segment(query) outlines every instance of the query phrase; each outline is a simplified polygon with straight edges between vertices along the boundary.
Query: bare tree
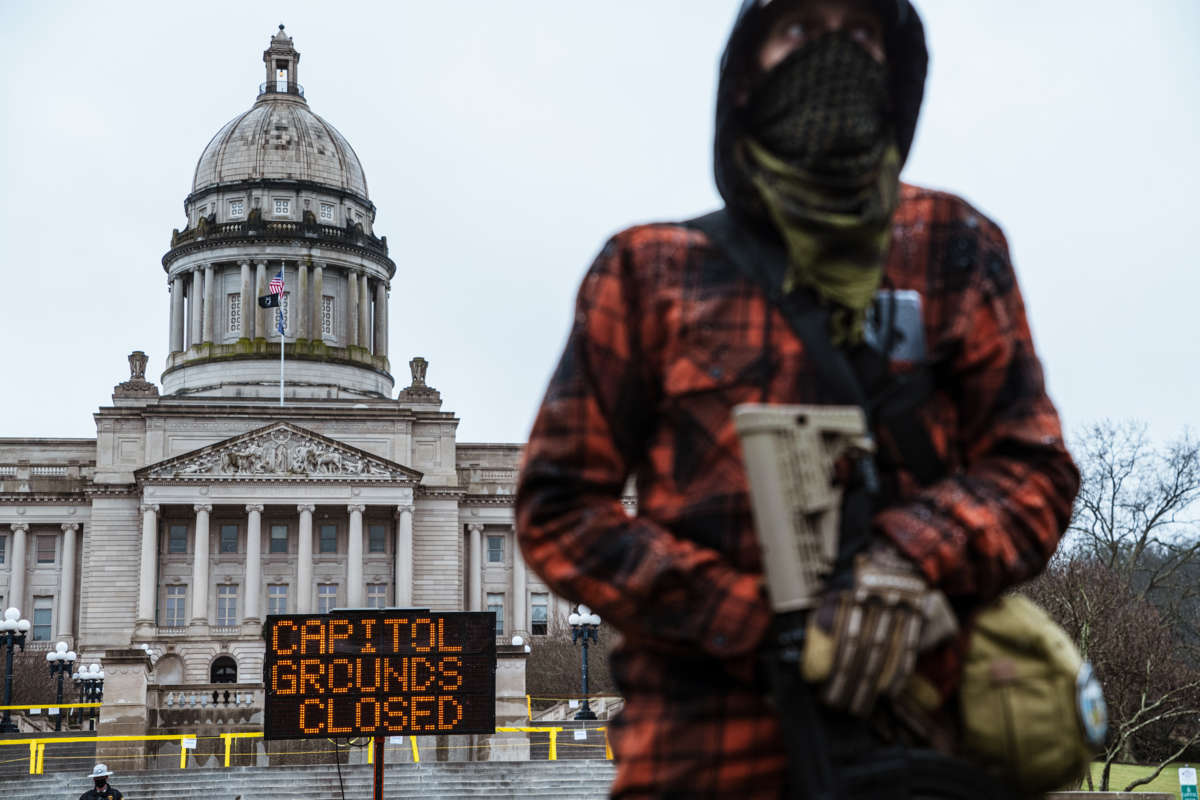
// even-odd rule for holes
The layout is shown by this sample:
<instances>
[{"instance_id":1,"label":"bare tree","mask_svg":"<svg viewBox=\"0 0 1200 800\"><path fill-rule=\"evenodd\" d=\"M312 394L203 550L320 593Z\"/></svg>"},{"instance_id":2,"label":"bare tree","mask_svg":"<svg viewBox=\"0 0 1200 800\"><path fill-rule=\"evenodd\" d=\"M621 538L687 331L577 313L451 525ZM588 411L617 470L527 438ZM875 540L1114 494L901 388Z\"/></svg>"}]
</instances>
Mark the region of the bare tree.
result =
<instances>
[{"instance_id":1,"label":"bare tree","mask_svg":"<svg viewBox=\"0 0 1200 800\"><path fill-rule=\"evenodd\" d=\"M1092 663L1103 685L1110 715L1110 729L1103 756L1100 791L1109 791L1112 764L1120 762L1156 764L1155 773L1124 788L1126 792L1149 781L1200 739L1200 672L1184 656L1175 627L1119 574L1090 554L1074 553L1055 559L1044 574L1024 589L1057 620L1077 642L1085 657Z\"/></svg>"},{"instance_id":2,"label":"bare tree","mask_svg":"<svg viewBox=\"0 0 1200 800\"><path fill-rule=\"evenodd\" d=\"M1025 589L1076 639L1084 656L1092 662L1103 685L1110 710L1110 729L1100 781L1100 790L1108 790L1112 764L1121 761L1157 765L1153 775L1133 783L1126 791L1145 783L1200 740L1200 672L1194 667L1197 638L1196 604L1200 596L1200 532L1190 512L1200 495L1200 445L1187 434L1162 447L1152 446L1142 424L1105 422L1094 424L1076 436L1075 449L1083 479L1065 544L1043 575Z\"/></svg>"},{"instance_id":3,"label":"bare tree","mask_svg":"<svg viewBox=\"0 0 1200 800\"><path fill-rule=\"evenodd\" d=\"M1196 599L1200 598L1200 531L1190 511L1200 495L1200 444L1187 433L1162 447L1154 447L1148 440L1144 424L1103 422L1092 425L1077 436L1076 449L1083 479L1069 530L1071 538L1067 546L1083 551L1127 580L1138 596L1150 600L1177 625L1185 628L1191 642L1197 641Z\"/></svg>"}]
</instances>

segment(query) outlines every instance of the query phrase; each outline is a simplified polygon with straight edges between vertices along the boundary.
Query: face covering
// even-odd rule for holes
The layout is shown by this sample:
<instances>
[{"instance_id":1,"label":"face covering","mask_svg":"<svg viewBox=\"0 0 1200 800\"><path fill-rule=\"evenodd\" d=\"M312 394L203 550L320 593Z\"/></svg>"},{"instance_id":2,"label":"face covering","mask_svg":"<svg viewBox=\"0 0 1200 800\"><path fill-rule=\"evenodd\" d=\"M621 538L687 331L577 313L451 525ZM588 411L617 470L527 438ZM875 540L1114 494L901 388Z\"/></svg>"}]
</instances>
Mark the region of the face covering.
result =
<instances>
[{"instance_id":1,"label":"face covering","mask_svg":"<svg viewBox=\"0 0 1200 800\"><path fill-rule=\"evenodd\" d=\"M887 116L887 70L846 34L828 34L792 53L770 73L752 95L746 111L745 136L739 141L737 156L766 213L782 237L790 259L783 287L788 293L803 286L814 291L820 300L832 306L831 333L835 345L861 344L866 311L880 285L890 242L891 218L898 204L900 156Z\"/></svg>"}]
</instances>

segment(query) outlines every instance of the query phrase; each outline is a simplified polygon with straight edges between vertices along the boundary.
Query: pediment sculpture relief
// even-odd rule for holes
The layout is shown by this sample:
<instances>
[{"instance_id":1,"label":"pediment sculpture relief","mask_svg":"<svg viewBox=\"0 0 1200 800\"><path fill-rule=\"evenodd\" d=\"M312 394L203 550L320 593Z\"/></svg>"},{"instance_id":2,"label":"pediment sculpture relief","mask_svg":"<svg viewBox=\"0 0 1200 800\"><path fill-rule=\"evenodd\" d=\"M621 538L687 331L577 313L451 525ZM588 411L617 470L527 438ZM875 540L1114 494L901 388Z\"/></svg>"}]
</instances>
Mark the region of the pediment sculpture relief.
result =
<instances>
[{"instance_id":1,"label":"pediment sculpture relief","mask_svg":"<svg viewBox=\"0 0 1200 800\"><path fill-rule=\"evenodd\" d=\"M203 476L277 477L356 477L405 478L409 476L380 459L375 459L286 428L278 428L253 439L231 442L227 447L218 447L191 457L173 461L151 469L148 476L156 478Z\"/></svg>"}]
</instances>

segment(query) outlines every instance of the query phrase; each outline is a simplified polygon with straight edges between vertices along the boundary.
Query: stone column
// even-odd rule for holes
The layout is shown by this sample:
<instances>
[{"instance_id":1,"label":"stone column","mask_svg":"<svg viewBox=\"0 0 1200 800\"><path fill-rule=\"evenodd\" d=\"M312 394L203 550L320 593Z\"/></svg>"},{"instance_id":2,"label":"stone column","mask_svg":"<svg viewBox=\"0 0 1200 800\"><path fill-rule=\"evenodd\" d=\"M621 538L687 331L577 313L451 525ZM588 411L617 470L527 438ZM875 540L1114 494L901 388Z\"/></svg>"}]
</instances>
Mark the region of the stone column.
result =
<instances>
[{"instance_id":1,"label":"stone column","mask_svg":"<svg viewBox=\"0 0 1200 800\"><path fill-rule=\"evenodd\" d=\"M414 507L410 505L397 507L396 513L395 562L395 605L402 608L413 606L413 523Z\"/></svg>"},{"instance_id":2,"label":"stone column","mask_svg":"<svg viewBox=\"0 0 1200 800\"><path fill-rule=\"evenodd\" d=\"M347 605L352 608L359 608L365 605L365 589L363 581L363 514L366 506L359 504L348 506L349 515L347 562Z\"/></svg>"},{"instance_id":3,"label":"stone column","mask_svg":"<svg viewBox=\"0 0 1200 800\"><path fill-rule=\"evenodd\" d=\"M304 504L296 506L299 512L298 551L296 606L297 613L312 613L313 577L313 561L312 516L316 506L310 504Z\"/></svg>"},{"instance_id":4,"label":"stone column","mask_svg":"<svg viewBox=\"0 0 1200 800\"><path fill-rule=\"evenodd\" d=\"M24 604L25 586L27 571L26 556L27 536L29 528L28 523L23 522L11 523L11 529L13 533L13 544L11 556L11 569L10 573L8 606L17 608L29 617L28 610Z\"/></svg>"},{"instance_id":5,"label":"stone column","mask_svg":"<svg viewBox=\"0 0 1200 800\"><path fill-rule=\"evenodd\" d=\"M257 261L256 266L256 273L255 284L256 288L254 312L255 325L253 334L258 338L269 338L270 324L268 317L270 310L258 307L257 298L267 295L267 288L266 265L264 261Z\"/></svg>"},{"instance_id":6,"label":"stone column","mask_svg":"<svg viewBox=\"0 0 1200 800\"><path fill-rule=\"evenodd\" d=\"M388 352L387 343L387 330L388 326L387 313L387 284L381 280L376 282L375 291L374 328L375 354L386 357Z\"/></svg>"},{"instance_id":7,"label":"stone column","mask_svg":"<svg viewBox=\"0 0 1200 800\"><path fill-rule=\"evenodd\" d=\"M361 347L370 349L370 331L369 326L370 312L369 280L365 273L359 276L358 325L358 342Z\"/></svg>"},{"instance_id":8,"label":"stone column","mask_svg":"<svg viewBox=\"0 0 1200 800\"><path fill-rule=\"evenodd\" d=\"M314 266L312 280L312 309L311 320L312 339L316 341L322 341L324 337L323 330L323 267L319 264Z\"/></svg>"},{"instance_id":9,"label":"stone column","mask_svg":"<svg viewBox=\"0 0 1200 800\"><path fill-rule=\"evenodd\" d=\"M261 539L261 517L264 507L261 503L244 506L248 515L245 578L244 582L245 592L245 609L244 620L248 625L260 622L259 606L262 574L261 565L262 548Z\"/></svg>"},{"instance_id":10,"label":"stone column","mask_svg":"<svg viewBox=\"0 0 1200 800\"><path fill-rule=\"evenodd\" d=\"M300 262L297 266L297 293L293 299L295 303L293 310L296 322L295 339L310 339L309 314L309 293L308 266Z\"/></svg>"},{"instance_id":11,"label":"stone column","mask_svg":"<svg viewBox=\"0 0 1200 800\"><path fill-rule=\"evenodd\" d=\"M202 325L202 341L208 343L215 342L215 332L219 323L217 310L218 304L215 288L215 267L212 263L205 267L203 320Z\"/></svg>"},{"instance_id":12,"label":"stone column","mask_svg":"<svg viewBox=\"0 0 1200 800\"><path fill-rule=\"evenodd\" d=\"M202 341L203 325L203 275L201 267L197 267L192 270L191 276L190 299L190 306L191 318L189 346L196 346Z\"/></svg>"},{"instance_id":13,"label":"stone column","mask_svg":"<svg viewBox=\"0 0 1200 800\"><path fill-rule=\"evenodd\" d=\"M75 564L76 560L76 536L80 527L79 523L66 523L61 525L63 532L62 563L59 590L58 637L74 640Z\"/></svg>"},{"instance_id":14,"label":"stone column","mask_svg":"<svg viewBox=\"0 0 1200 800\"><path fill-rule=\"evenodd\" d=\"M528 634L529 628L529 622L527 616L527 597L528 593L526 565L516 544L515 531L513 536L509 540L512 544L513 567L512 574L512 587L514 631Z\"/></svg>"},{"instance_id":15,"label":"stone column","mask_svg":"<svg viewBox=\"0 0 1200 800\"><path fill-rule=\"evenodd\" d=\"M208 610L207 606L210 558L209 533L210 514L212 510L212 504L197 504L193 506L196 514L193 560L192 599L192 624L208 625Z\"/></svg>"},{"instance_id":16,"label":"stone column","mask_svg":"<svg viewBox=\"0 0 1200 800\"><path fill-rule=\"evenodd\" d=\"M255 334L254 327L255 315L254 310L257 306L255 297L252 293L253 288L251 278L249 261L241 261L239 264L240 268L241 318L242 329L239 337L253 339Z\"/></svg>"},{"instance_id":17,"label":"stone column","mask_svg":"<svg viewBox=\"0 0 1200 800\"><path fill-rule=\"evenodd\" d=\"M185 291L184 280L181 275L176 275L171 282L171 315L170 348L172 353L184 351L185 308L184 303L184 295Z\"/></svg>"},{"instance_id":18,"label":"stone column","mask_svg":"<svg viewBox=\"0 0 1200 800\"><path fill-rule=\"evenodd\" d=\"M139 628L149 628L154 625L157 596L158 532L157 518L160 506L152 504L145 504L141 506L142 516L142 530L138 601L136 624ZM149 629L143 632L149 634Z\"/></svg>"},{"instance_id":19,"label":"stone column","mask_svg":"<svg viewBox=\"0 0 1200 800\"><path fill-rule=\"evenodd\" d=\"M345 323L347 342L348 346L356 346L360 345L359 334L358 314L359 300L358 277L354 270L347 270L347 297Z\"/></svg>"},{"instance_id":20,"label":"stone column","mask_svg":"<svg viewBox=\"0 0 1200 800\"><path fill-rule=\"evenodd\" d=\"M470 611L482 611L482 600L481 596L482 582L482 538L483 524L473 523L468 526L470 537L468 572L468 603Z\"/></svg>"}]
</instances>

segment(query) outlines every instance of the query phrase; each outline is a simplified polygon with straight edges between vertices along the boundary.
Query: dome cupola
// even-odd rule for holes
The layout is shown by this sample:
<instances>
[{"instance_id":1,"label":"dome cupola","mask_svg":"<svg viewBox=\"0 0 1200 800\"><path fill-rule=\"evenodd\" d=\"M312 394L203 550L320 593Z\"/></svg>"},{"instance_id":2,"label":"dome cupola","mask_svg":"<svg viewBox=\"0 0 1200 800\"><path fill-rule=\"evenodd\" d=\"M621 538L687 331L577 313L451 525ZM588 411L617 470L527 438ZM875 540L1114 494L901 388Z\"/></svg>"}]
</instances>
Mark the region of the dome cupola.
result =
<instances>
[{"instance_id":1,"label":"dome cupola","mask_svg":"<svg viewBox=\"0 0 1200 800\"><path fill-rule=\"evenodd\" d=\"M374 236L375 208L369 198L364 170L348 141L331 125L311 110L296 76L300 55L281 24L263 54L266 77L252 106L222 127L206 146L195 169L191 192L184 201L185 227L172 233L171 248L162 259L171 287L170 355L162 379L166 395L265 397L278 394L280 347L283 340L287 395L295 397L359 399L390 396L393 386L387 358L387 295L396 266L388 256L386 237ZM258 298L271 297L270 286L276 276L284 281L279 308L261 306Z\"/></svg>"}]
</instances>

